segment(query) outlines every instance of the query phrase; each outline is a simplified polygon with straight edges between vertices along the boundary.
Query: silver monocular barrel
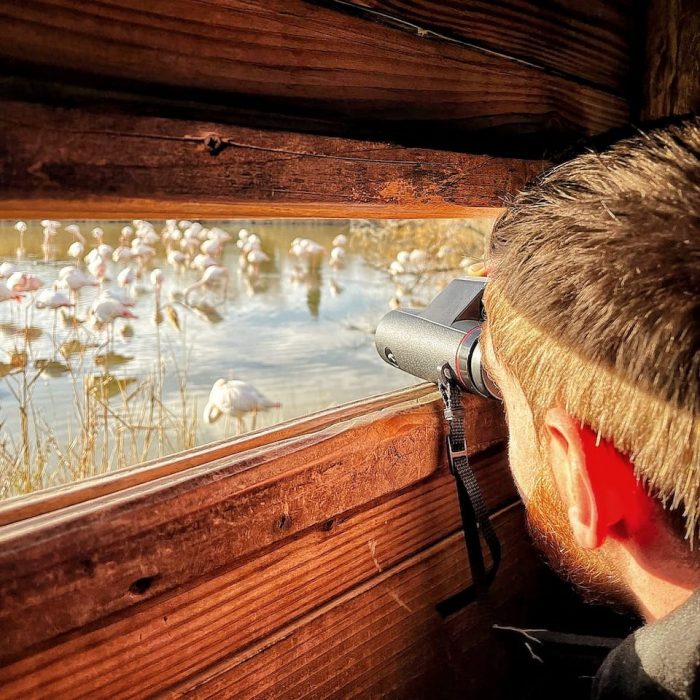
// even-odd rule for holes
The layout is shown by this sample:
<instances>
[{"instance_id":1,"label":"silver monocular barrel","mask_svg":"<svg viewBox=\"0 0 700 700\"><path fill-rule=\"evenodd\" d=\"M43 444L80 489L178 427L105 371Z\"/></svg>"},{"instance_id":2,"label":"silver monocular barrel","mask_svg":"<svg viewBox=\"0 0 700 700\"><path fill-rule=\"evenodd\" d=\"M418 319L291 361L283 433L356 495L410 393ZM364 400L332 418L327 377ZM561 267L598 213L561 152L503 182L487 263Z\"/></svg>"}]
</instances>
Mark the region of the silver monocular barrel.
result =
<instances>
[{"instance_id":1,"label":"silver monocular barrel","mask_svg":"<svg viewBox=\"0 0 700 700\"><path fill-rule=\"evenodd\" d=\"M378 353L388 363L406 372L437 384L441 367L446 363L450 366L456 379L465 390L490 398L495 396L481 366L481 355L478 341L481 330L479 321L462 320L449 327L422 317L412 310L395 310L388 313L381 319L375 334L375 342Z\"/></svg>"}]
</instances>

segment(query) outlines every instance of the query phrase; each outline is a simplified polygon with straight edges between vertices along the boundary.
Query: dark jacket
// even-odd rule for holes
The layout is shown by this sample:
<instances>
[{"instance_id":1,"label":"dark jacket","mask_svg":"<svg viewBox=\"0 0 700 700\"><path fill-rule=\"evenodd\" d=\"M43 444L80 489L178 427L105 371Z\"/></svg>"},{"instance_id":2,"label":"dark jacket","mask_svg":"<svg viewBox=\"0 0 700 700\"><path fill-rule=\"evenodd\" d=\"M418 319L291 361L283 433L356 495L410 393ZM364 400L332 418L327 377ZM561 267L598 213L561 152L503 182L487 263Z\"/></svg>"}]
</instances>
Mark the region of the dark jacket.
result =
<instances>
[{"instance_id":1,"label":"dark jacket","mask_svg":"<svg viewBox=\"0 0 700 700\"><path fill-rule=\"evenodd\" d=\"M624 700L628 699L653 700L659 699L700 700L700 590L695 592L687 602L662 619L641 628L629 636L607 656L595 677L592 693L593 700Z\"/></svg>"}]
</instances>

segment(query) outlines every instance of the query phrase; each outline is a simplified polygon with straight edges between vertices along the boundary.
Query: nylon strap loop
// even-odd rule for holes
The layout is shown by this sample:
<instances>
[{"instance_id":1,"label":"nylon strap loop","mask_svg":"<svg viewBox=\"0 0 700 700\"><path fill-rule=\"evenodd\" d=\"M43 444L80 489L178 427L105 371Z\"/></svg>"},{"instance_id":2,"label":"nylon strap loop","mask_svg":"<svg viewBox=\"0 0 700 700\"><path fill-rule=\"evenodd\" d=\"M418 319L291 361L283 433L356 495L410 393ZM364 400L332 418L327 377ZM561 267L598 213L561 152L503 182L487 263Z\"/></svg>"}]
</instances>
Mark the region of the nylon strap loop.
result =
<instances>
[{"instance_id":1,"label":"nylon strap loop","mask_svg":"<svg viewBox=\"0 0 700 700\"><path fill-rule=\"evenodd\" d=\"M466 439L464 431L464 411L460 389L454 380L449 365L441 367L439 388L444 402L444 415L450 429L446 438L449 468L455 478L459 500L462 523L472 577L472 584L439 604L436 609L444 617L451 615L484 594L495 578L501 559L501 546L488 514L481 490L469 463ZM481 540L482 535L490 551L492 562L491 566L486 570Z\"/></svg>"}]
</instances>

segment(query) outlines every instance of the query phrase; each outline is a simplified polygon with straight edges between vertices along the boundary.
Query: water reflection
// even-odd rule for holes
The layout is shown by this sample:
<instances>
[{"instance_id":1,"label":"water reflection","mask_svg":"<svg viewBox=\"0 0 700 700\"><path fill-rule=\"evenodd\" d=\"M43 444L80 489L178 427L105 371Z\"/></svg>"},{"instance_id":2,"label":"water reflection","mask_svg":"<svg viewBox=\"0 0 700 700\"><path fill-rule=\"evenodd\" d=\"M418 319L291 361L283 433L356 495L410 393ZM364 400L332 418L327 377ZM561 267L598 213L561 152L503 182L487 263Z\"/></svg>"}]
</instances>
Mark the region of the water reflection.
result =
<instances>
[{"instance_id":1,"label":"water reflection","mask_svg":"<svg viewBox=\"0 0 700 700\"><path fill-rule=\"evenodd\" d=\"M249 429L407 385L412 378L391 368L375 355L372 336L377 321L391 303L422 303L459 269L459 257L444 265L435 245L465 225L452 222L428 242L412 224L337 221L193 222L81 222L64 225L46 220L22 225L0 221L0 275L10 296L0 306L0 498L139 462ZM408 259L402 271L390 270L397 246L415 248L419 241L426 259Z\"/></svg>"}]
</instances>

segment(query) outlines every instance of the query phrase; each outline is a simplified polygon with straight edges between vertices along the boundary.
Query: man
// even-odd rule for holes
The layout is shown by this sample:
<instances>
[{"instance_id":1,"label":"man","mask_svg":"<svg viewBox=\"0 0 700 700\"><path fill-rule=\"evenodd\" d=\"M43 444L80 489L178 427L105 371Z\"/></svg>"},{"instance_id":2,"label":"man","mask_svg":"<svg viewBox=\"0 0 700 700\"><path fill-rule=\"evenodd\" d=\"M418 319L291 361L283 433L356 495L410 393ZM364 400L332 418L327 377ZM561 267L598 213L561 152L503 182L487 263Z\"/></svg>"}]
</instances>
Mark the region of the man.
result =
<instances>
[{"instance_id":1,"label":"man","mask_svg":"<svg viewBox=\"0 0 700 700\"><path fill-rule=\"evenodd\" d=\"M690 118L679 124L639 134L602 152L589 152L550 171L517 198L493 230L487 264L489 278L484 301L487 320L482 342L485 366L503 393L510 434L510 462L535 537L553 562L590 596L631 603L648 622L610 654L594 679L594 698L700 698L700 443L698 413L700 389L700 118Z\"/></svg>"}]
</instances>

